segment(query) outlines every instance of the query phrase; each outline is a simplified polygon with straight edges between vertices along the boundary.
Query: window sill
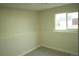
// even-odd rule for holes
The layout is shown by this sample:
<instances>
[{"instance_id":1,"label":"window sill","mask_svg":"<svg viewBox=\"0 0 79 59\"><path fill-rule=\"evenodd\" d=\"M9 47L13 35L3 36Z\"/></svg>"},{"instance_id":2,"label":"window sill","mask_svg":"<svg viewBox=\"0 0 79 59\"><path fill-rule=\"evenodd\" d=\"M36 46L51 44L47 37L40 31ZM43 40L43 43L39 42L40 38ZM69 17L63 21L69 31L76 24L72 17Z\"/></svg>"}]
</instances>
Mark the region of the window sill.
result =
<instances>
[{"instance_id":1,"label":"window sill","mask_svg":"<svg viewBox=\"0 0 79 59\"><path fill-rule=\"evenodd\" d=\"M78 33L78 30L55 30L52 32L62 32L73 33Z\"/></svg>"}]
</instances>

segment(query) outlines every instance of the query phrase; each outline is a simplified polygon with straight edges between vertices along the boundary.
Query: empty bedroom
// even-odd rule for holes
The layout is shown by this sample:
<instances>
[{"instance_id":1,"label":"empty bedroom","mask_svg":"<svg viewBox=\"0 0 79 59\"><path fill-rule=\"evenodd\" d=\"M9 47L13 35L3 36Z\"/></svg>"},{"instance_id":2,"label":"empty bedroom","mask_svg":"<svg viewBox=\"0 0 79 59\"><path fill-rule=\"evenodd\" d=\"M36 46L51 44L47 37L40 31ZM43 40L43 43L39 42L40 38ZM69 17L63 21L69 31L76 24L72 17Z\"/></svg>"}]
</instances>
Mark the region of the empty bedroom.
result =
<instances>
[{"instance_id":1,"label":"empty bedroom","mask_svg":"<svg viewBox=\"0 0 79 59\"><path fill-rule=\"evenodd\" d=\"M78 56L78 25L78 4L74 3L0 3L0 56Z\"/></svg>"}]
</instances>

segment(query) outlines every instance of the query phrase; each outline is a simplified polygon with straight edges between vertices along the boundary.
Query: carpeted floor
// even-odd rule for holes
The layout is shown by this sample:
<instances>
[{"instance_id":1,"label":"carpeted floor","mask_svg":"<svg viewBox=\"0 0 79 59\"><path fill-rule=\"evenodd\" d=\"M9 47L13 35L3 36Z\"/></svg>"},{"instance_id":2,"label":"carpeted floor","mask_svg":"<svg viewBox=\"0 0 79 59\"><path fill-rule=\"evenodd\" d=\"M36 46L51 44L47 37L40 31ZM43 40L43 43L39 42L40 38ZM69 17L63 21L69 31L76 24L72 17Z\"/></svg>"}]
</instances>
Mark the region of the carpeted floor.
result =
<instances>
[{"instance_id":1,"label":"carpeted floor","mask_svg":"<svg viewBox=\"0 0 79 59\"><path fill-rule=\"evenodd\" d=\"M73 55L66 53L54 50L43 47L41 47L25 55L26 56L73 56Z\"/></svg>"}]
</instances>

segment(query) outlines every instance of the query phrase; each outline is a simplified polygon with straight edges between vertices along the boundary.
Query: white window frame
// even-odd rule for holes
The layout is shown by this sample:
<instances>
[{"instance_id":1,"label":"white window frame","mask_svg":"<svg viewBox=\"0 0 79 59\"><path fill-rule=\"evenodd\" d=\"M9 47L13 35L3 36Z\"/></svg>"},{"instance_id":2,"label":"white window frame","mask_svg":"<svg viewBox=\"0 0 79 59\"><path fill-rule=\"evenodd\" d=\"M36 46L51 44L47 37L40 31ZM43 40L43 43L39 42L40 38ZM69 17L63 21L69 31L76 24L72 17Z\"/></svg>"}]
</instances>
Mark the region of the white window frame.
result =
<instances>
[{"instance_id":1,"label":"white window frame","mask_svg":"<svg viewBox=\"0 0 79 59\"><path fill-rule=\"evenodd\" d=\"M64 30L56 30L56 18L54 18L55 20L54 19L55 23L55 27L53 28L55 28L55 32L71 32L78 33L78 27L76 30L75 28L71 29L68 28L68 14L70 13L66 13L66 28L68 29ZM54 15L56 16L54 17L56 17L57 14L64 14L62 13L58 13ZM69 12L72 13L76 13L74 12ZM65 12L64 11L64 13L65 13ZM78 12L77 11L77 13L78 13Z\"/></svg>"}]
</instances>

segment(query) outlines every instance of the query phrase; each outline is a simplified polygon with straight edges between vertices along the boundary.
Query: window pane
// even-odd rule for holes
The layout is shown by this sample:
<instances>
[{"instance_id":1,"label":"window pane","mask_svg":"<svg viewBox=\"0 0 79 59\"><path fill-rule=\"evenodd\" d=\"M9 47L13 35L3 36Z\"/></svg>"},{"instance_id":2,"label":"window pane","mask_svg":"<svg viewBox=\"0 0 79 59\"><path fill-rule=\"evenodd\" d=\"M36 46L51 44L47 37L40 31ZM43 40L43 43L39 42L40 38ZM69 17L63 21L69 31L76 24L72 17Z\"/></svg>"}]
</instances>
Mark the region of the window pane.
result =
<instances>
[{"instance_id":1,"label":"window pane","mask_svg":"<svg viewBox=\"0 0 79 59\"><path fill-rule=\"evenodd\" d=\"M74 12L72 13L68 13L68 29L78 29L78 12Z\"/></svg>"},{"instance_id":2,"label":"window pane","mask_svg":"<svg viewBox=\"0 0 79 59\"><path fill-rule=\"evenodd\" d=\"M56 14L55 17L55 30L66 30L66 13L59 13L61 14Z\"/></svg>"}]
</instances>

